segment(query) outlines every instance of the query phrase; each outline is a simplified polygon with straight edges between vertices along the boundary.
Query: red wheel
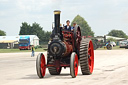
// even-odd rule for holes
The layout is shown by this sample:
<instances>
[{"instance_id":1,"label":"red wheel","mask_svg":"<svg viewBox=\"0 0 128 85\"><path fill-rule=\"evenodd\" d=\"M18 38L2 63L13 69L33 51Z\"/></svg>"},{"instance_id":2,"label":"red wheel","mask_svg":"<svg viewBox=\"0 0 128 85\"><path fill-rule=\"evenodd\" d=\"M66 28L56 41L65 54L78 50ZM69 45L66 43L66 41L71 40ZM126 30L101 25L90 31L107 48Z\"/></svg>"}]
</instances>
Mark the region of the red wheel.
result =
<instances>
[{"instance_id":1,"label":"red wheel","mask_svg":"<svg viewBox=\"0 0 128 85\"><path fill-rule=\"evenodd\" d=\"M38 54L36 62L36 66L37 74L39 77L39 78L43 78L45 76L46 68L45 56L41 53L39 54Z\"/></svg>"},{"instance_id":2,"label":"red wheel","mask_svg":"<svg viewBox=\"0 0 128 85\"><path fill-rule=\"evenodd\" d=\"M80 50L80 62L81 70L83 75L88 75L92 74L94 66L94 53L93 44L91 40L89 39L84 39L81 41Z\"/></svg>"},{"instance_id":3,"label":"red wheel","mask_svg":"<svg viewBox=\"0 0 128 85\"><path fill-rule=\"evenodd\" d=\"M94 55L93 44L91 40L90 40L88 48L88 62L90 73L94 72L93 71L94 63Z\"/></svg>"},{"instance_id":4,"label":"red wheel","mask_svg":"<svg viewBox=\"0 0 128 85\"><path fill-rule=\"evenodd\" d=\"M71 55L70 64L70 71L72 78L75 78L77 76L78 72L78 57L76 53L74 51Z\"/></svg>"}]
</instances>

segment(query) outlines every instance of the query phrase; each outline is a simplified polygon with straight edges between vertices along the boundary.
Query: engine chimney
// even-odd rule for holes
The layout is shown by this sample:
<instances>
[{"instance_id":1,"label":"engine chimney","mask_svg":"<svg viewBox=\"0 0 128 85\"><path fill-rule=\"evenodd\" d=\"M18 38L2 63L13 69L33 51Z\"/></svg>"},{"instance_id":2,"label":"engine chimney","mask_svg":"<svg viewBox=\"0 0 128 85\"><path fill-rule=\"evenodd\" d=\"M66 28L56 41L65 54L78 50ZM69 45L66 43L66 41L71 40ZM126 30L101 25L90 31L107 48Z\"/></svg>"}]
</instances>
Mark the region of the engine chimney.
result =
<instances>
[{"instance_id":1,"label":"engine chimney","mask_svg":"<svg viewBox=\"0 0 128 85\"><path fill-rule=\"evenodd\" d=\"M55 35L57 35L60 31L60 15L61 11L57 10L55 10L54 13L55 27L54 30L55 28Z\"/></svg>"}]
</instances>

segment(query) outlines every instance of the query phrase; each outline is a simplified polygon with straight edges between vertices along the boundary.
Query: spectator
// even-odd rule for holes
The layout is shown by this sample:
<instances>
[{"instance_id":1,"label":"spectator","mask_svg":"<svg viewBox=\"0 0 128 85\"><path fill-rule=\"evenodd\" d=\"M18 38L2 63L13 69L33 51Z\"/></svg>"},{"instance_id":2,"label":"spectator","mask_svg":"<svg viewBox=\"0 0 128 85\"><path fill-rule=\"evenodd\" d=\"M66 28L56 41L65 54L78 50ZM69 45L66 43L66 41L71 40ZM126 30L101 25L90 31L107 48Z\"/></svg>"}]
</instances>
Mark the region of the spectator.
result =
<instances>
[{"instance_id":1,"label":"spectator","mask_svg":"<svg viewBox=\"0 0 128 85\"><path fill-rule=\"evenodd\" d=\"M35 49L34 44L31 49L32 51L31 57L34 57L35 55Z\"/></svg>"}]
</instances>

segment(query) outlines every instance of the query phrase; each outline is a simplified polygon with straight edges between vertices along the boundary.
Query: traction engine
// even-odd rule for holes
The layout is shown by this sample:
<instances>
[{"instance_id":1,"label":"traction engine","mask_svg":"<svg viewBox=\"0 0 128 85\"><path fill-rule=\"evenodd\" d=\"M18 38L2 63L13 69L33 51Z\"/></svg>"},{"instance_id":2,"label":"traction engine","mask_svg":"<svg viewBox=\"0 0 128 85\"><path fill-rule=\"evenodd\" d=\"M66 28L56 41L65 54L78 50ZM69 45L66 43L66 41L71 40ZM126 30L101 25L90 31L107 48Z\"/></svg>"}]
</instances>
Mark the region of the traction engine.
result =
<instances>
[{"instance_id":1,"label":"traction engine","mask_svg":"<svg viewBox=\"0 0 128 85\"><path fill-rule=\"evenodd\" d=\"M80 26L75 26L73 32L72 31L68 31L60 27L60 11L54 11L54 18L55 26L51 35L51 39L48 44L47 58L47 62L45 61L45 57L43 53L38 54L36 61L36 66L37 74L39 78L43 78L45 76L46 68L48 68L50 74L53 75L60 75L63 66L65 68L69 67L70 69L70 73L73 79L74 78L76 77L78 73L78 67L80 62L80 64L81 70L83 75L88 75L92 74L94 65L94 53L92 41L89 39L88 38L84 39L81 38L81 33Z\"/></svg>"}]
</instances>

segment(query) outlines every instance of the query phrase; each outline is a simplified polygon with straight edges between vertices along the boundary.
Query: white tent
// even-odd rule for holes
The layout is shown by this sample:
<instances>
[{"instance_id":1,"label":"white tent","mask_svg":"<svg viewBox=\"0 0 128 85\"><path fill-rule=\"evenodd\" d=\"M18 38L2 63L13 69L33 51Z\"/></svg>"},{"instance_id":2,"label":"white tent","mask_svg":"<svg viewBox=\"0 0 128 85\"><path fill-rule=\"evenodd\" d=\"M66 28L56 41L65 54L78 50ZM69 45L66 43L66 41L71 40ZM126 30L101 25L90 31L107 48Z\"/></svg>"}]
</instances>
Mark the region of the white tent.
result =
<instances>
[{"instance_id":1,"label":"white tent","mask_svg":"<svg viewBox=\"0 0 128 85\"><path fill-rule=\"evenodd\" d=\"M7 41L15 41L19 42L19 40L20 36L29 36L30 38L30 45L34 45L35 46L39 45L39 38L35 35L19 35L17 36L0 36L0 42L3 43L1 42L6 42L7 44Z\"/></svg>"},{"instance_id":2,"label":"white tent","mask_svg":"<svg viewBox=\"0 0 128 85\"><path fill-rule=\"evenodd\" d=\"M110 36L106 36L106 39L112 38L116 40L126 40L126 38L122 38Z\"/></svg>"}]
</instances>

